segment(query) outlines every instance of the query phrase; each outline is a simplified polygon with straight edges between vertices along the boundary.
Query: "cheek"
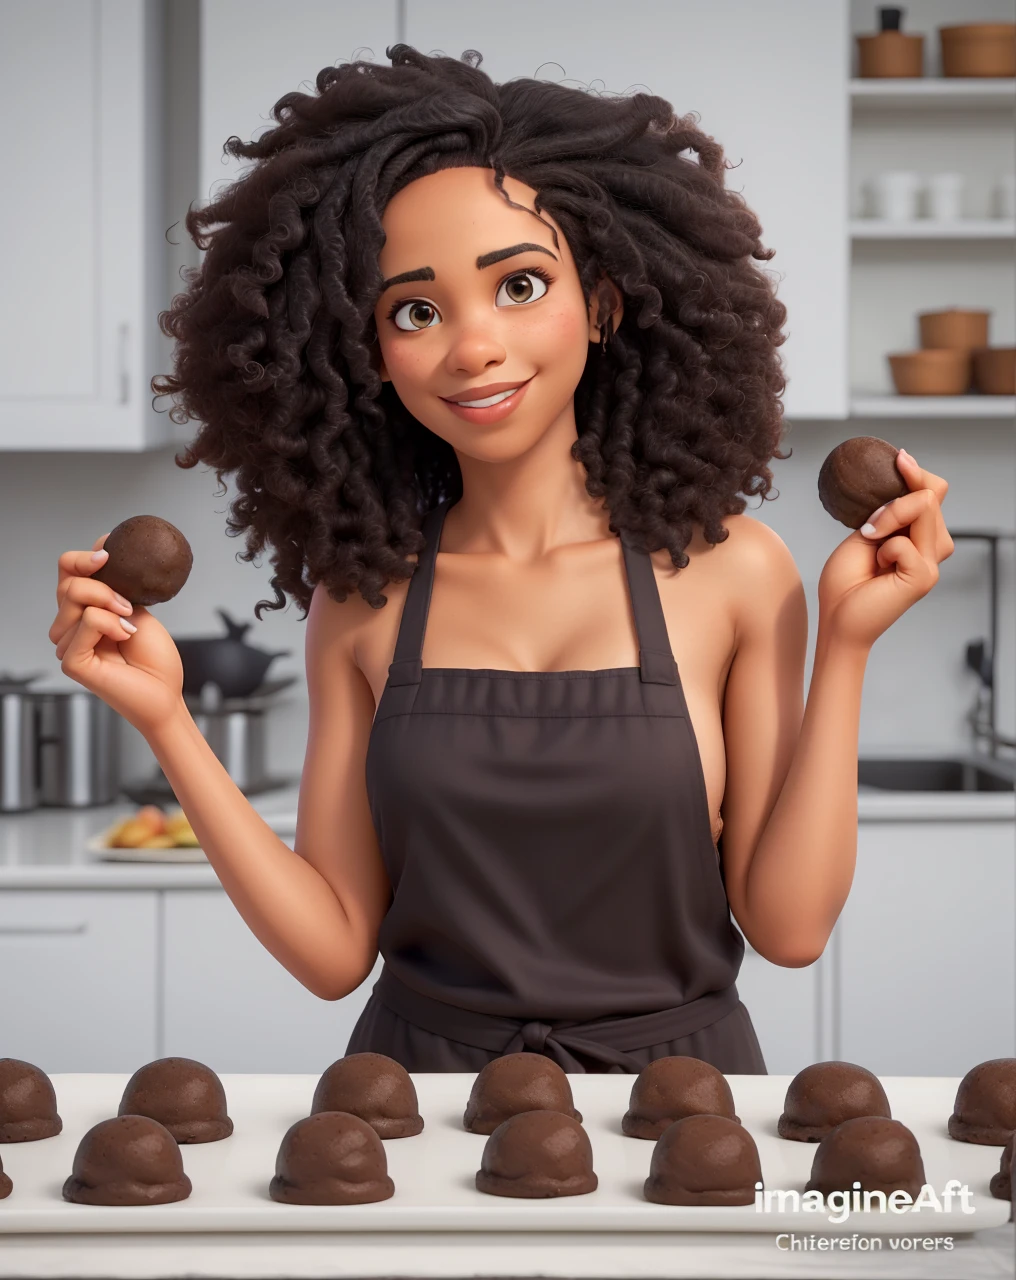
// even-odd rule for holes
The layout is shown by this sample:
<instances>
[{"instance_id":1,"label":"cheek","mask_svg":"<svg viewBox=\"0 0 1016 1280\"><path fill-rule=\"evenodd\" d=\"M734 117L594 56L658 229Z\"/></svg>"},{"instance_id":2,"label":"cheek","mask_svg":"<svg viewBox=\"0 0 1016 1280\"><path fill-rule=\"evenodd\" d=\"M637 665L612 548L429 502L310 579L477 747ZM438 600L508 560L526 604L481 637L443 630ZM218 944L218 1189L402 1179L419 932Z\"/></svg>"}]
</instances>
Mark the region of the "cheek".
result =
<instances>
[{"instance_id":1,"label":"cheek","mask_svg":"<svg viewBox=\"0 0 1016 1280\"><path fill-rule=\"evenodd\" d=\"M588 321L585 313L572 306L561 306L547 309L535 317L525 327L526 337L530 339L535 350L559 358L565 353L575 348L580 349L583 355L588 341Z\"/></svg>"},{"instance_id":2,"label":"cheek","mask_svg":"<svg viewBox=\"0 0 1016 1280\"><path fill-rule=\"evenodd\" d=\"M432 361L428 362L424 357L423 343L401 340L394 338L380 343L382 357L389 376L397 388L400 383L412 383L420 381L428 375Z\"/></svg>"}]
</instances>

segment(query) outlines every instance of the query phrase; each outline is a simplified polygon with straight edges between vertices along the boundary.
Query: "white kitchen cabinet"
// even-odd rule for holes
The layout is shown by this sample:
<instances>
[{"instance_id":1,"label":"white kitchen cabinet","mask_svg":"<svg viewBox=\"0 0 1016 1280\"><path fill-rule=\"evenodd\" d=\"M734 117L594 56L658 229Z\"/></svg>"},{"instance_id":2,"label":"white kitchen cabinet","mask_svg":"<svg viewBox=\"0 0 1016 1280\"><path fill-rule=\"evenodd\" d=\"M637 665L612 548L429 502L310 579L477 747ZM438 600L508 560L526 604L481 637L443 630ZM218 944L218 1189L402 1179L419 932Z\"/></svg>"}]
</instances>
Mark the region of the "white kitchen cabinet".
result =
<instances>
[{"instance_id":1,"label":"white kitchen cabinet","mask_svg":"<svg viewBox=\"0 0 1016 1280\"><path fill-rule=\"evenodd\" d=\"M961 1075L981 1060L1016 1054L1016 868L1013 821L864 823L860 826L856 878L836 931L840 995L839 1056L884 1075Z\"/></svg>"},{"instance_id":2,"label":"white kitchen cabinet","mask_svg":"<svg viewBox=\"0 0 1016 1280\"><path fill-rule=\"evenodd\" d=\"M157 1055L157 893L150 891L113 891L5 890L0 898L0 1055L28 1060L48 1072L131 1072Z\"/></svg>"},{"instance_id":3,"label":"white kitchen cabinet","mask_svg":"<svg viewBox=\"0 0 1016 1280\"><path fill-rule=\"evenodd\" d=\"M381 970L380 958L373 974L354 992L339 1001L324 1001L307 990L264 948L223 892L212 890L169 890L164 893L163 1031L162 1053L198 1058L220 1072L319 1072L345 1053L347 1040Z\"/></svg>"},{"instance_id":4,"label":"white kitchen cabinet","mask_svg":"<svg viewBox=\"0 0 1016 1280\"><path fill-rule=\"evenodd\" d=\"M459 57L468 47L482 52L482 68L496 80L536 76L616 94L643 91L667 98L678 113L699 112L703 131L721 141L731 165L726 184L742 192L763 223L763 243L777 251L768 267L779 279L778 294L787 307L789 337L782 350L789 380L785 403L788 418L845 419L847 412L847 329L849 258L847 225L848 115L848 26L845 0L767 0L726 0L721 4L704 4L699 0L636 0L620 7L614 0L517 0L510 4L478 4L473 0L407 0L405 39L417 49Z\"/></svg>"},{"instance_id":5,"label":"white kitchen cabinet","mask_svg":"<svg viewBox=\"0 0 1016 1280\"><path fill-rule=\"evenodd\" d=\"M0 204L0 239L4 246L4 293L0 316L0 450L143 450L168 439L168 419L151 407L150 377L165 369L166 340L159 334L157 316L167 302L163 178L163 85L164 7L161 0L5 0L0 6L0 111L6 123L3 141L4 200Z\"/></svg>"},{"instance_id":6,"label":"white kitchen cabinet","mask_svg":"<svg viewBox=\"0 0 1016 1280\"><path fill-rule=\"evenodd\" d=\"M736 983L741 1000L749 1012L770 1074L793 1074L822 1057L820 1003L822 996L822 967L826 962L825 956L809 967L789 968L773 965L746 944L744 960Z\"/></svg>"}]
</instances>

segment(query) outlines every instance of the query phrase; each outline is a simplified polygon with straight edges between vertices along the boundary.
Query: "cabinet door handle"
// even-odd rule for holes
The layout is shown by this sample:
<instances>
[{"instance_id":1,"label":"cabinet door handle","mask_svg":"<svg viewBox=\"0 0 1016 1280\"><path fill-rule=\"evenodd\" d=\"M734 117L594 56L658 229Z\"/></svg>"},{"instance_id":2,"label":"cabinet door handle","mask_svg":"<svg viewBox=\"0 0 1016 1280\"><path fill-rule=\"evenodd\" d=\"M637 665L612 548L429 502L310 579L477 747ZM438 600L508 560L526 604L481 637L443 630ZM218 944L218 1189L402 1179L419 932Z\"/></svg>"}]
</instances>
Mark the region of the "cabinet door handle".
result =
<instances>
[{"instance_id":1,"label":"cabinet door handle","mask_svg":"<svg viewBox=\"0 0 1016 1280\"><path fill-rule=\"evenodd\" d=\"M124 404L129 403L130 390L129 367L129 324L123 323L118 326L118 335L117 358L119 403Z\"/></svg>"},{"instance_id":2,"label":"cabinet door handle","mask_svg":"<svg viewBox=\"0 0 1016 1280\"><path fill-rule=\"evenodd\" d=\"M47 936L80 935L86 933L88 927L87 922L74 924L32 925L0 925L0 937L13 936Z\"/></svg>"}]
</instances>

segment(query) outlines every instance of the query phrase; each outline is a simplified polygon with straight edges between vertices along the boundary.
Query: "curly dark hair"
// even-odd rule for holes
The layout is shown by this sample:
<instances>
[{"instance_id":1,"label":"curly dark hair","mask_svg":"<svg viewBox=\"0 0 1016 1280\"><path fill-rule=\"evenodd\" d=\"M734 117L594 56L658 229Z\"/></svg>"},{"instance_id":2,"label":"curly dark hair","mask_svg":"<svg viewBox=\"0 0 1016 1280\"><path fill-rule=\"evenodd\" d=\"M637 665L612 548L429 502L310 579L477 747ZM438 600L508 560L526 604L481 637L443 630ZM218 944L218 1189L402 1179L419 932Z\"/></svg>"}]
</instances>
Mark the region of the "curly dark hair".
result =
<instances>
[{"instance_id":1,"label":"curly dark hair","mask_svg":"<svg viewBox=\"0 0 1016 1280\"><path fill-rule=\"evenodd\" d=\"M227 531L246 535L246 561L271 548L273 601L260 600L256 611L285 607L287 592L305 612L318 581L340 602L356 589L374 609L385 605L384 585L412 576L425 511L461 493L461 474L453 448L409 414L372 362L383 212L392 195L414 179L455 164L490 168L503 197L505 175L527 184L567 237L587 302L606 275L624 296L624 318L604 346L592 346L574 398L578 437L571 452L585 467L588 494L604 499L613 533L625 532L649 552L664 547L680 569L696 522L711 544L726 538L722 517L745 510L744 494L769 496L782 426L783 376L778 352L786 313L768 274L751 262L773 257L760 243L761 225L739 194L725 188L723 148L662 98L649 95L607 96L524 77L498 85L479 69L481 55L469 49L459 61L397 44L386 51L391 67L358 60L319 71L315 94L288 92L273 108L276 125L252 143L230 137L225 152L256 163L205 207L188 213L185 226L205 256L159 321L176 342L173 374L152 379L154 393L172 396L171 420L202 424L177 465L209 464L219 477L236 473Z\"/></svg>"}]
</instances>

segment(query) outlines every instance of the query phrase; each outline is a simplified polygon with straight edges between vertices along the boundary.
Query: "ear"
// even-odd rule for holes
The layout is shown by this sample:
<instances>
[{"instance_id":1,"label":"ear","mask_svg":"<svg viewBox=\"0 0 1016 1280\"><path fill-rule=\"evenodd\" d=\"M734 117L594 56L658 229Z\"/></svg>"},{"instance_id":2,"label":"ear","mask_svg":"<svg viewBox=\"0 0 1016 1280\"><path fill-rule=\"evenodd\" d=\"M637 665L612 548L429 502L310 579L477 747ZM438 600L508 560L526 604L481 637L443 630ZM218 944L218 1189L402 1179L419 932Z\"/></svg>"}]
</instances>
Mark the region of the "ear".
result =
<instances>
[{"instance_id":1,"label":"ear","mask_svg":"<svg viewBox=\"0 0 1016 1280\"><path fill-rule=\"evenodd\" d=\"M600 342L604 335L604 328L610 320L610 333L616 332L623 316L623 296L615 284L608 277L602 277L592 292L589 305L589 342Z\"/></svg>"}]
</instances>

